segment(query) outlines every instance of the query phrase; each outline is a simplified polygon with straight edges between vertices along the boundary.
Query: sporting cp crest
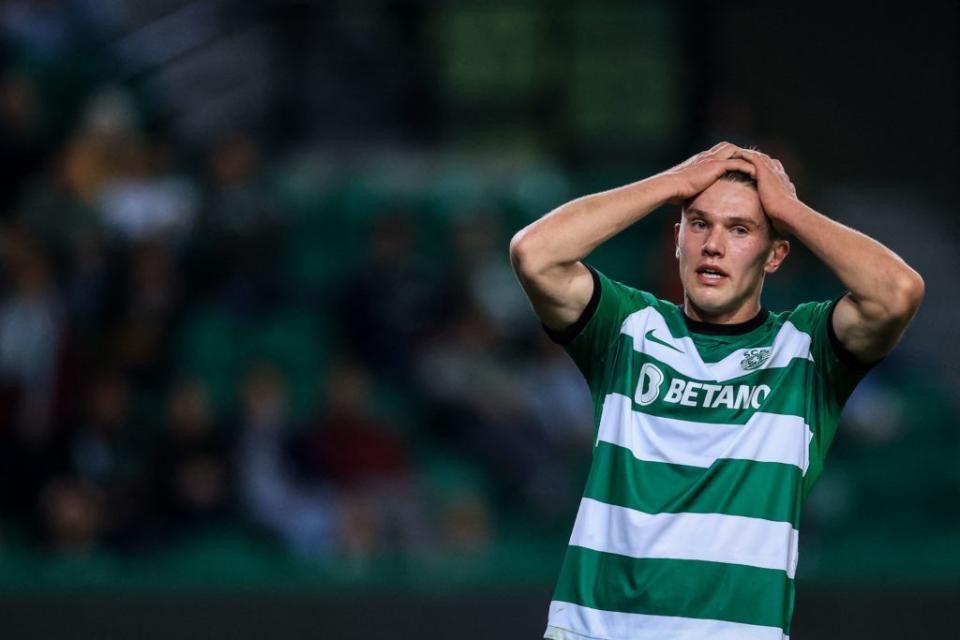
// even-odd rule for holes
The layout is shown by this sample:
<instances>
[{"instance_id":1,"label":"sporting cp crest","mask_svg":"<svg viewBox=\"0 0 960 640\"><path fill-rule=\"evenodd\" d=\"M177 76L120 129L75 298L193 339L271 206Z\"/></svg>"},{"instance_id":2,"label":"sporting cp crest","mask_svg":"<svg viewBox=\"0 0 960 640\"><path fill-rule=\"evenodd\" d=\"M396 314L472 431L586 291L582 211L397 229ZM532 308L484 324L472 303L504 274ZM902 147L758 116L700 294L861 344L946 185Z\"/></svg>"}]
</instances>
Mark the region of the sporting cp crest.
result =
<instances>
[{"instance_id":1,"label":"sporting cp crest","mask_svg":"<svg viewBox=\"0 0 960 640\"><path fill-rule=\"evenodd\" d=\"M751 370L756 369L763 365L771 356L771 349L753 349L745 351L744 356L740 363L741 367L746 370Z\"/></svg>"}]
</instances>

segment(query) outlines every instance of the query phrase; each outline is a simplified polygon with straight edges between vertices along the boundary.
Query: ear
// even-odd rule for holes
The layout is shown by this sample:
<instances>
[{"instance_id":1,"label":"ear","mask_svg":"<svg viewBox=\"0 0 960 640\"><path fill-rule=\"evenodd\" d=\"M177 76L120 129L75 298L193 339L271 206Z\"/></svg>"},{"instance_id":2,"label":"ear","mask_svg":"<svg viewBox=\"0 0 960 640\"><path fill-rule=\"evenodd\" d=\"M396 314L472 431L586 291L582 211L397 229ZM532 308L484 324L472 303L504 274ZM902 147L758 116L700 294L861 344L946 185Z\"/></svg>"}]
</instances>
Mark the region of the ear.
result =
<instances>
[{"instance_id":1,"label":"ear","mask_svg":"<svg viewBox=\"0 0 960 640\"><path fill-rule=\"evenodd\" d=\"M676 250L675 251L675 257L680 258L679 236L681 227L680 223L675 223L674 228L674 237Z\"/></svg>"},{"instance_id":2,"label":"ear","mask_svg":"<svg viewBox=\"0 0 960 640\"><path fill-rule=\"evenodd\" d=\"M790 244L788 240L784 239L775 239L771 244L767 258L764 264L764 271L767 273L772 273L778 270L780 266L786 258L790 251Z\"/></svg>"}]
</instances>

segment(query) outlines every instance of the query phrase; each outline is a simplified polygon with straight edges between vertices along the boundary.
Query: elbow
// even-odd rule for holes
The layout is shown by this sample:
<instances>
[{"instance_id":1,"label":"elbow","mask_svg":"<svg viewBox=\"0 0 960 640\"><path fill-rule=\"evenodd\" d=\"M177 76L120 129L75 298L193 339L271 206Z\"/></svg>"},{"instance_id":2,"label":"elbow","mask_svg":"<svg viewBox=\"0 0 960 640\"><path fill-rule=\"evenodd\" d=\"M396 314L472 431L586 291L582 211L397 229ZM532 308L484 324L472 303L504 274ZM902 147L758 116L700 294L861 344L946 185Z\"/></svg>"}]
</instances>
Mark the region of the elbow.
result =
<instances>
[{"instance_id":1,"label":"elbow","mask_svg":"<svg viewBox=\"0 0 960 640\"><path fill-rule=\"evenodd\" d=\"M524 242L526 229L522 229L515 233L511 239L509 245L509 253L511 262L516 263L520 258L521 253L524 249Z\"/></svg>"},{"instance_id":2,"label":"elbow","mask_svg":"<svg viewBox=\"0 0 960 640\"><path fill-rule=\"evenodd\" d=\"M565 243L553 231L549 231L536 222L517 232L510 241L510 258L512 266L517 274L528 278L536 278L558 267L564 267L572 265L581 259L578 255L570 255Z\"/></svg>"},{"instance_id":3,"label":"elbow","mask_svg":"<svg viewBox=\"0 0 960 640\"><path fill-rule=\"evenodd\" d=\"M925 292L925 284L921 275L912 269L908 268L907 272L899 278L892 288L890 314L896 317L909 319L915 314L923 299Z\"/></svg>"},{"instance_id":4,"label":"elbow","mask_svg":"<svg viewBox=\"0 0 960 640\"><path fill-rule=\"evenodd\" d=\"M919 307L925 295L925 282L918 272L913 272L914 277L913 286L911 293L912 306L914 311Z\"/></svg>"},{"instance_id":5,"label":"elbow","mask_svg":"<svg viewBox=\"0 0 960 640\"><path fill-rule=\"evenodd\" d=\"M509 254L511 263L516 273L521 274L531 274L536 272L536 252L532 247L532 237L528 227L517 232L511 239L509 247Z\"/></svg>"}]
</instances>

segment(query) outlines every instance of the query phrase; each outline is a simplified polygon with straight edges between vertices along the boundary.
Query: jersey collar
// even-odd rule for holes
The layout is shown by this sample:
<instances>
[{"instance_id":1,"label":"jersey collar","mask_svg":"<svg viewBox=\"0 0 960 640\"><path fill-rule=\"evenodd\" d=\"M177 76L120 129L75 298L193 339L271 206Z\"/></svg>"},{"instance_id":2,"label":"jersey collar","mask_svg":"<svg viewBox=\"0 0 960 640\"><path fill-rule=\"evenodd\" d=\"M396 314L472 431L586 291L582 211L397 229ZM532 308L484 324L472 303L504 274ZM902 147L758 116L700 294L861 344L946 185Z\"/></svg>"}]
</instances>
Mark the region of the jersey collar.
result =
<instances>
[{"instance_id":1,"label":"jersey collar","mask_svg":"<svg viewBox=\"0 0 960 640\"><path fill-rule=\"evenodd\" d=\"M680 309L689 332L695 333L717 335L739 335L747 333L761 326L766 320L769 314L768 310L763 308L752 318L744 322L731 324L723 324L698 321L691 318L683 311L682 305L677 305Z\"/></svg>"}]
</instances>

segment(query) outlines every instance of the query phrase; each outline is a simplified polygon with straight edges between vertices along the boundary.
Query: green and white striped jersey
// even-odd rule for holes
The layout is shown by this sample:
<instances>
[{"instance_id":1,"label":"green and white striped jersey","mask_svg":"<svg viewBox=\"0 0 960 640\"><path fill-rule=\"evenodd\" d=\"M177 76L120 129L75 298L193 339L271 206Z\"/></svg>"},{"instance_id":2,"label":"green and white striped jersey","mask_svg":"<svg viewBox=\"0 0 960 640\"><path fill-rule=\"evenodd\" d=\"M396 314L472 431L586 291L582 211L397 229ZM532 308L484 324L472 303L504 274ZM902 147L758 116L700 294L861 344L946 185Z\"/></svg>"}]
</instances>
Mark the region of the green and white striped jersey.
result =
<instances>
[{"instance_id":1,"label":"green and white striped jersey","mask_svg":"<svg viewBox=\"0 0 960 640\"><path fill-rule=\"evenodd\" d=\"M562 334L545 329L568 352L588 382L595 408L595 436L592 463L550 607L545 638L556 640L781 640L789 637L798 554L798 526L803 503L820 474L844 403L869 367L857 363L836 339L829 319L834 301L802 304L779 315L762 310L755 319L735 326L699 323L687 318L679 306L613 280L590 267L595 291L580 320Z\"/></svg>"}]
</instances>

